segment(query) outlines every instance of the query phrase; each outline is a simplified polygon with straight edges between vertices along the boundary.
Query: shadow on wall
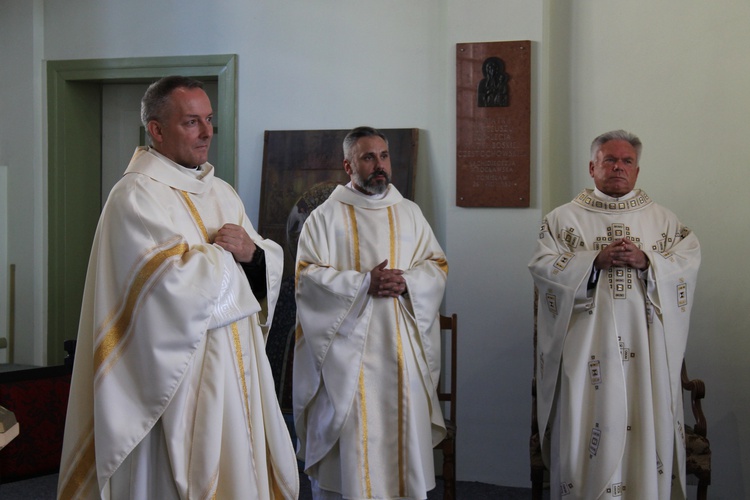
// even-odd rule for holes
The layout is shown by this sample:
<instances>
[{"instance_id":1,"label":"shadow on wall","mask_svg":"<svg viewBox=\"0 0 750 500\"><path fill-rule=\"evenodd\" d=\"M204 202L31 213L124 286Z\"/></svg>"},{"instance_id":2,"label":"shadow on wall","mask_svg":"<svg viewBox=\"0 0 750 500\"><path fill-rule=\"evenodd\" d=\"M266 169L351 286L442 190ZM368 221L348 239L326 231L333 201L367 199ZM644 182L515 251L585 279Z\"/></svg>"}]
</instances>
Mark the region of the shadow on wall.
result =
<instances>
[{"instance_id":1,"label":"shadow on wall","mask_svg":"<svg viewBox=\"0 0 750 500\"><path fill-rule=\"evenodd\" d=\"M713 474L712 483L716 485L722 485L722 493L726 495L722 498L748 498L744 481L734 482L730 478L743 478L743 454L739 443L746 441L740 434L740 427L736 416L733 412L717 417L712 417L710 429L713 454L712 458Z\"/></svg>"}]
</instances>

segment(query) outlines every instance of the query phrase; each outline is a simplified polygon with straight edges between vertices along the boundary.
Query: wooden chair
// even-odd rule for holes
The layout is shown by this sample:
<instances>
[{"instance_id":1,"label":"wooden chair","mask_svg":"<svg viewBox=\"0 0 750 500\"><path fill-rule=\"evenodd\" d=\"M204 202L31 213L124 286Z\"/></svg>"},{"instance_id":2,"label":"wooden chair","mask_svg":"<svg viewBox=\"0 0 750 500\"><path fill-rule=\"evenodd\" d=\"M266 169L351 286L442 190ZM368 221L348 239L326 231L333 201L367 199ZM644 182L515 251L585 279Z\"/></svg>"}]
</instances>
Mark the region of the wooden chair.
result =
<instances>
[{"instance_id":1,"label":"wooden chair","mask_svg":"<svg viewBox=\"0 0 750 500\"><path fill-rule=\"evenodd\" d=\"M694 426L686 426L686 474L695 476L698 480L697 500L707 500L707 489L711 481L711 455L710 444L707 438L707 422L701 406L701 401L705 395L705 386L703 381L699 379L689 379L684 359L681 370L681 381L682 389L690 393L691 408L695 422ZM541 500L545 482L548 478L548 472L543 462L541 450L541 438L537 422L536 379L532 376L532 403L530 449L530 477L532 485L532 500ZM538 293L535 289L534 302L534 332L533 341L534 363L534 375L536 374L537 328Z\"/></svg>"},{"instance_id":2,"label":"wooden chair","mask_svg":"<svg viewBox=\"0 0 750 500\"><path fill-rule=\"evenodd\" d=\"M698 479L697 500L707 500L707 488L711 483L711 456L710 443L707 437L707 422L701 407L701 401L705 395L705 383L700 379L689 379L685 362L683 359L681 374L681 384L684 391L690 392L691 409L695 421L694 426L686 426L686 473L694 476Z\"/></svg>"},{"instance_id":3,"label":"wooden chair","mask_svg":"<svg viewBox=\"0 0 750 500\"><path fill-rule=\"evenodd\" d=\"M443 500L456 500L456 470L455 457L456 421L456 389L457 345L457 315L453 314L449 316L440 315L440 327L442 332L448 332L450 336L450 384L446 384L442 376L438 388L438 397L441 402L447 402L449 406L449 415L445 419L447 435L435 448L441 450L443 454L443 475L444 487Z\"/></svg>"}]
</instances>

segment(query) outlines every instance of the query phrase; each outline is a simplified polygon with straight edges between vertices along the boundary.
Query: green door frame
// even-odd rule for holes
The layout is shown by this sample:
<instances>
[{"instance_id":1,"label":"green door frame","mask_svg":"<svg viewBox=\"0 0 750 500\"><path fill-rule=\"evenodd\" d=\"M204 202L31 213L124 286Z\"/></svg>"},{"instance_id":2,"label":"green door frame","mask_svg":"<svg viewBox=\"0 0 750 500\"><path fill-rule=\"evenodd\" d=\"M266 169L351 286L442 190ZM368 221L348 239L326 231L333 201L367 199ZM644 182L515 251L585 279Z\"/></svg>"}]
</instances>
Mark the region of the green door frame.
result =
<instances>
[{"instance_id":1,"label":"green door frame","mask_svg":"<svg viewBox=\"0 0 750 500\"><path fill-rule=\"evenodd\" d=\"M165 75L178 74L218 83L218 102L213 104L217 116L216 127L222 132L217 135L212 146L218 150L216 170L217 176L236 186L236 77L237 55L220 55L47 61L48 146L48 302L47 365L62 365L65 354L63 347L64 340L76 338L87 265L101 206L101 137L102 85L109 83L149 83Z\"/></svg>"}]
</instances>

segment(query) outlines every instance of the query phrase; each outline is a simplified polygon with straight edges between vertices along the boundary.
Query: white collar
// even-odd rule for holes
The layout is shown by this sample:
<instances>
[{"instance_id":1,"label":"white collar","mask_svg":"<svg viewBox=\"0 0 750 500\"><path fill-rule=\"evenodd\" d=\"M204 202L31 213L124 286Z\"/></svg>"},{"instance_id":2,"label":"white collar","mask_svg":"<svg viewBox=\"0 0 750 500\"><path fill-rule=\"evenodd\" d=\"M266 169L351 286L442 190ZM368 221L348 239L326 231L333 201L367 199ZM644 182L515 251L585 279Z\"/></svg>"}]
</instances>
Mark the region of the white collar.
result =
<instances>
[{"instance_id":1,"label":"white collar","mask_svg":"<svg viewBox=\"0 0 750 500\"><path fill-rule=\"evenodd\" d=\"M202 164L192 168L186 167L175 162L161 153L156 149L152 146L148 149L161 159L167 162L177 168L181 171L187 174L192 176L197 179L202 179L205 175L205 170Z\"/></svg>"},{"instance_id":2,"label":"white collar","mask_svg":"<svg viewBox=\"0 0 750 500\"><path fill-rule=\"evenodd\" d=\"M633 190L625 195L618 197L613 197L602 192L598 188L594 188L594 192L595 196L602 199L606 201L619 201L626 200L632 198L636 195L636 190Z\"/></svg>"}]
</instances>

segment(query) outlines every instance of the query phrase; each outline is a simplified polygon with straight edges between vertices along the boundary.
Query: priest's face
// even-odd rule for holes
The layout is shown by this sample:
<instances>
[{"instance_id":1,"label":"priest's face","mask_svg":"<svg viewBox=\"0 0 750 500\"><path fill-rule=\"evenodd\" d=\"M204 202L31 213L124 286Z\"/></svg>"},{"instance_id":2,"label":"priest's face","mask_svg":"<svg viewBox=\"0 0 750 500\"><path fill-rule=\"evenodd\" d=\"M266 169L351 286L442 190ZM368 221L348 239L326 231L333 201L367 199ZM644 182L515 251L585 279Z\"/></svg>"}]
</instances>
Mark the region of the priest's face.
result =
<instances>
[{"instance_id":1,"label":"priest's face","mask_svg":"<svg viewBox=\"0 0 750 500\"><path fill-rule=\"evenodd\" d=\"M626 140L612 140L603 144L596 154L595 161L591 161L589 165L589 171L597 188L605 194L615 197L624 196L634 189L639 171L638 159L636 149Z\"/></svg>"},{"instance_id":2,"label":"priest's face","mask_svg":"<svg viewBox=\"0 0 750 500\"><path fill-rule=\"evenodd\" d=\"M210 101L205 92L199 88L190 89L181 87L174 90L169 97L170 102L165 115L158 120L152 120L148 125L155 149L168 158L181 165L191 168L206 163L213 132L213 113Z\"/></svg>"},{"instance_id":3,"label":"priest's face","mask_svg":"<svg viewBox=\"0 0 750 500\"><path fill-rule=\"evenodd\" d=\"M391 162L387 143L381 137L375 136L361 137L352 149L351 158L344 160L344 168L350 176L353 186L358 190L367 194L379 194L384 192L391 181Z\"/></svg>"}]
</instances>

